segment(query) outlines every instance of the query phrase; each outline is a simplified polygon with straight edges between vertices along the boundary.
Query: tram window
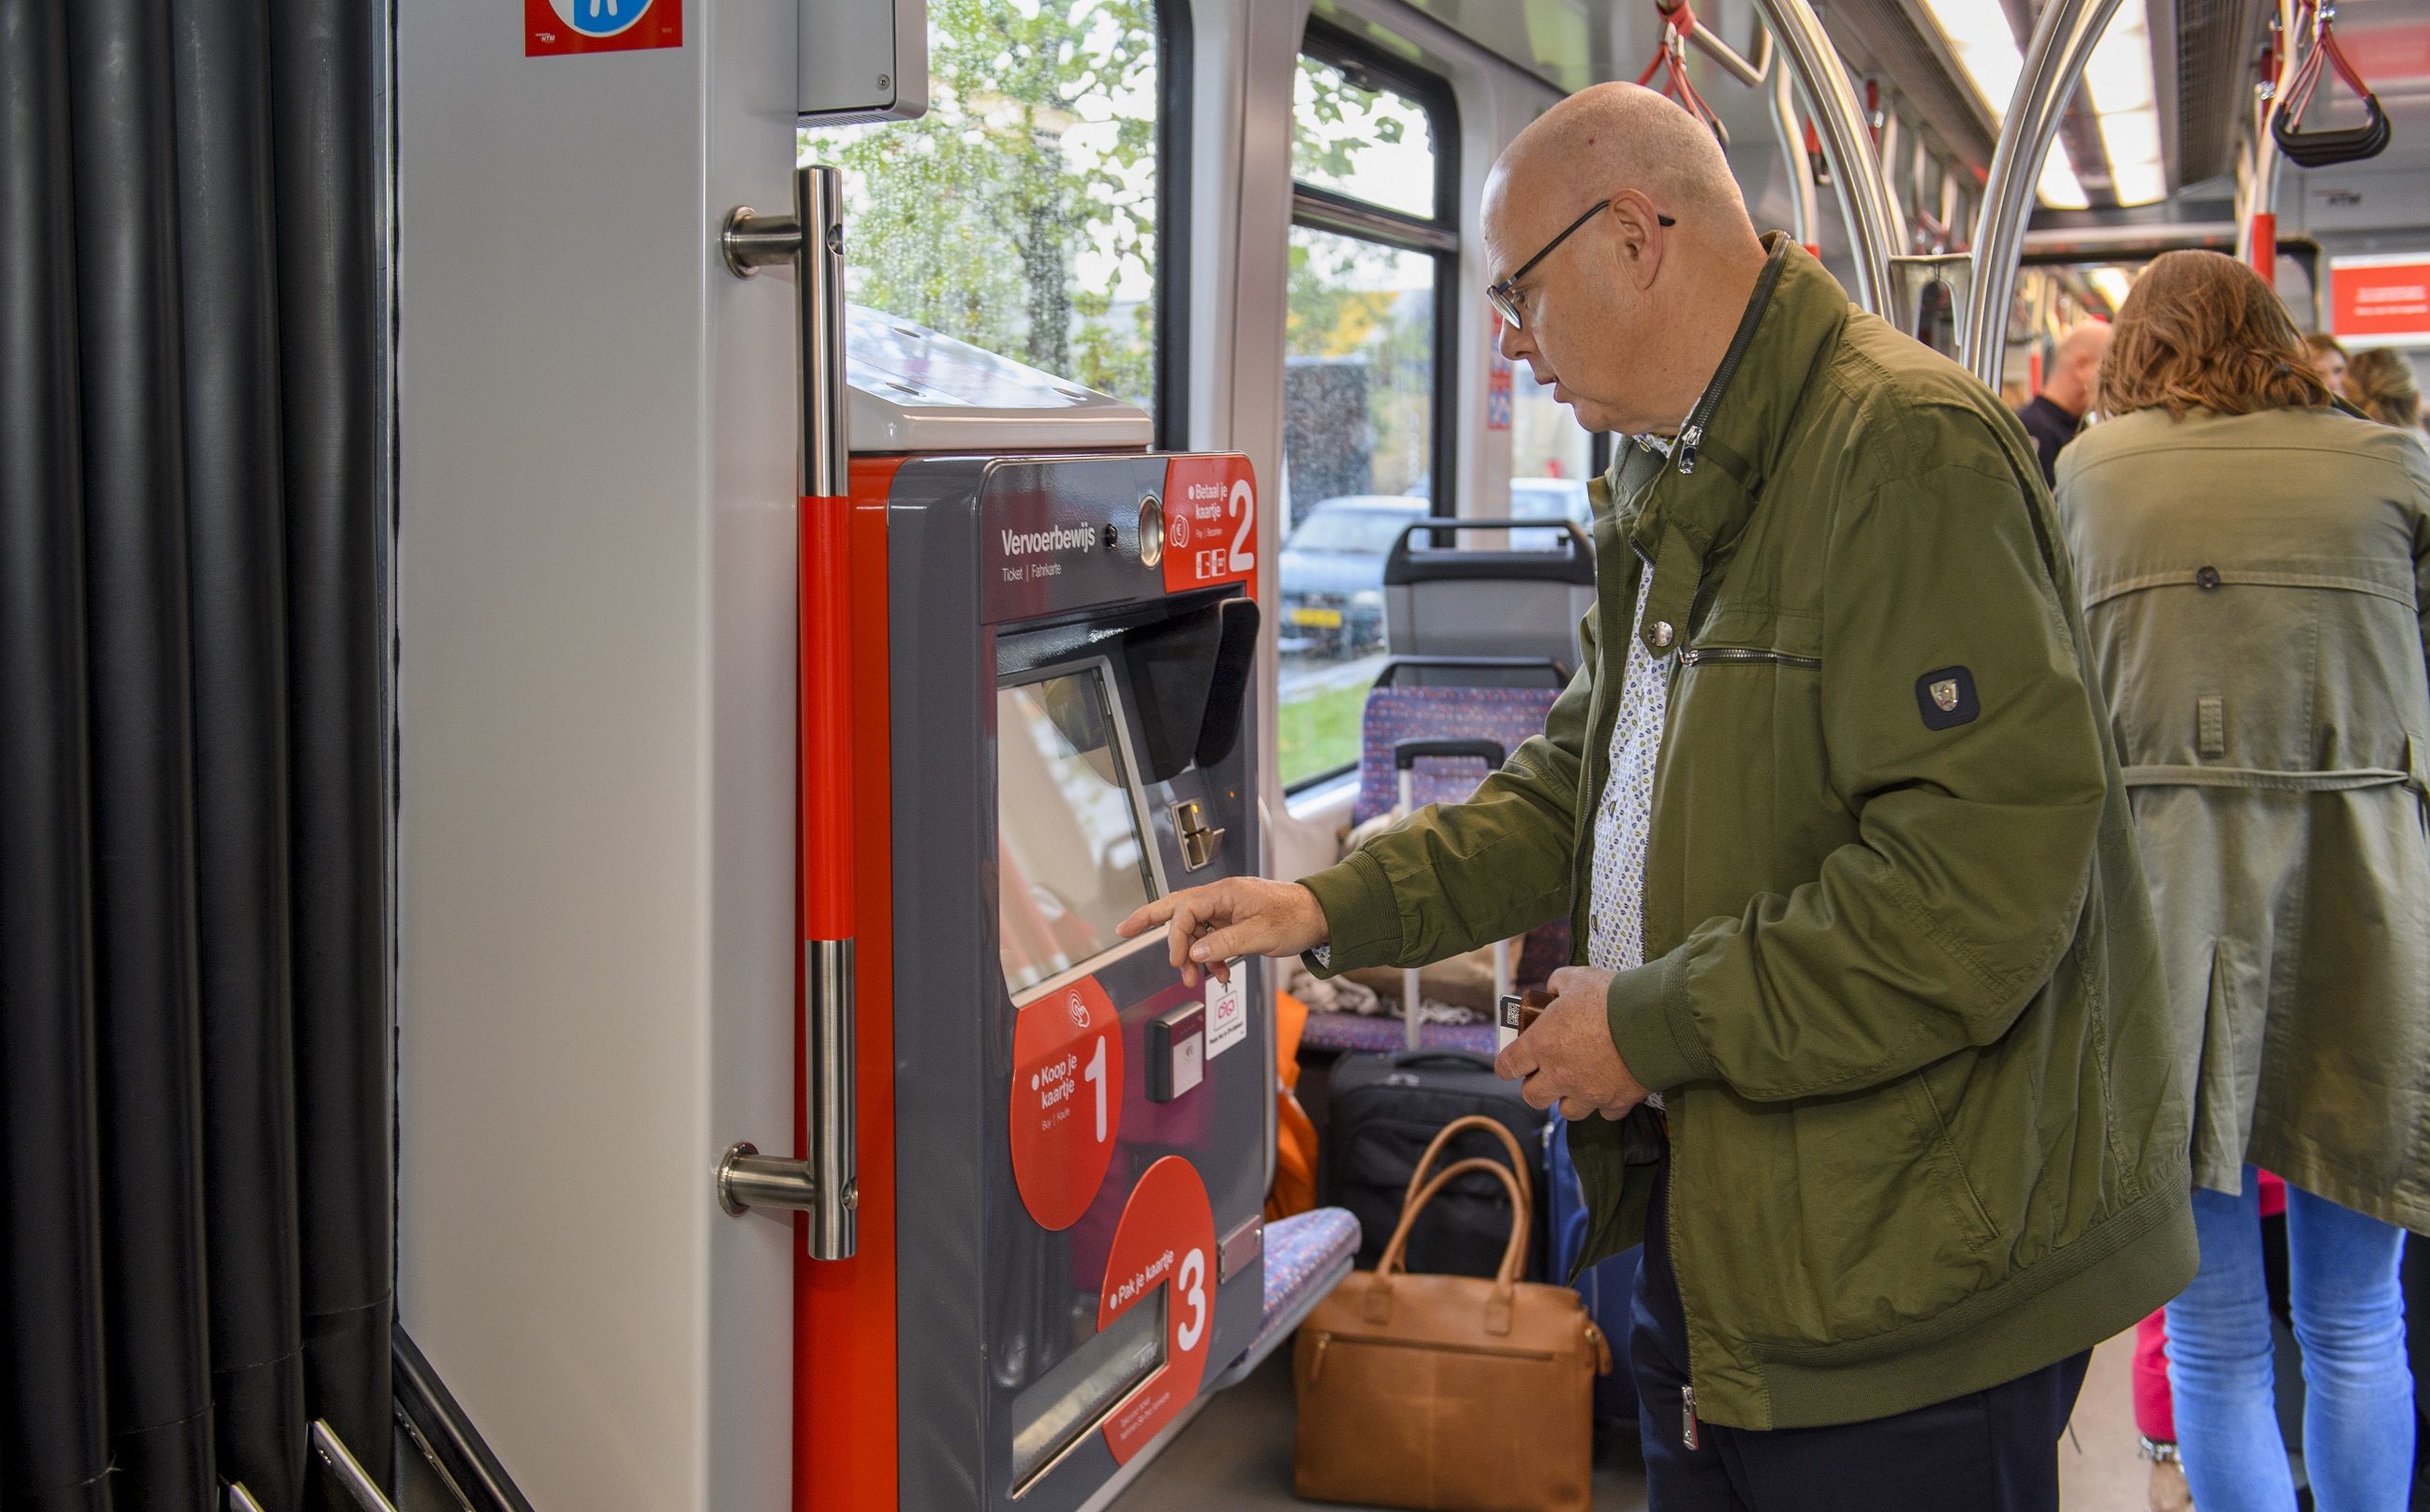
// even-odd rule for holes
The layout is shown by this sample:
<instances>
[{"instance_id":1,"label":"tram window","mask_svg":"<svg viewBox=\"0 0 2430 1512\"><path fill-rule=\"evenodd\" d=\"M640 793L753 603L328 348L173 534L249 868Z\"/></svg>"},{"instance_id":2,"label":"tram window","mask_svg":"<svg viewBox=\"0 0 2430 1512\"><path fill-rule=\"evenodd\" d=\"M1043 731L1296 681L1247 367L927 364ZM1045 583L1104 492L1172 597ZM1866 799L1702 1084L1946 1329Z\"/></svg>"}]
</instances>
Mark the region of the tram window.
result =
<instances>
[{"instance_id":1,"label":"tram window","mask_svg":"<svg viewBox=\"0 0 2430 1512\"><path fill-rule=\"evenodd\" d=\"M1286 527L1277 567L1281 652L1277 731L1279 775L1289 789L1344 773L1356 761L1361 711L1386 650L1381 574L1387 551L1407 523L1451 509L1450 392L1456 353L1452 334L1458 243L1453 206L1455 122L1450 95L1440 81L1408 73L1320 23L1312 23L1295 85L1293 218L1289 257L1283 491Z\"/></svg>"},{"instance_id":2,"label":"tram window","mask_svg":"<svg viewBox=\"0 0 2430 1512\"><path fill-rule=\"evenodd\" d=\"M1179 96L1182 48L1158 0L933 0L929 8L931 106L922 119L801 132L800 160L833 163L843 170L848 221L847 296L1134 403L1157 417L1159 435L1178 436L1184 408L1179 341L1187 324L1165 293L1182 288L1181 174L1166 171L1166 120L1186 124L1186 112L1165 107Z\"/></svg>"},{"instance_id":3,"label":"tram window","mask_svg":"<svg viewBox=\"0 0 2430 1512\"><path fill-rule=\"evenodd\" d=\"M1340 64L1303 54L1295 85L1293 177L1299 183L1331 191L1395 211L1430 220L1437 215L1433 125L1423 104L1389 89L1363 87ZM1360 70L1356 77L1372 81L1373 76Z\"/></svg>"},{"instance_id":4,"label":"tram window","mask_svg":"<svg viewBox=\"0 0 2430 1512\"><path fill-rule=\"evenodd\" d=\"M1578 424L1569 407L1555 401L1551 386L1538 383L1525 363L1518 363L1513 374L1511 489L1509 516L1514 519L1561 519L1591 531L1591 515L1586 482L1595 472L1593 437ZM1517 531L1510 536L1511 547L1522 550L1555 550L1557 540L1549 531Z\"/></svg>"}]
</instances>

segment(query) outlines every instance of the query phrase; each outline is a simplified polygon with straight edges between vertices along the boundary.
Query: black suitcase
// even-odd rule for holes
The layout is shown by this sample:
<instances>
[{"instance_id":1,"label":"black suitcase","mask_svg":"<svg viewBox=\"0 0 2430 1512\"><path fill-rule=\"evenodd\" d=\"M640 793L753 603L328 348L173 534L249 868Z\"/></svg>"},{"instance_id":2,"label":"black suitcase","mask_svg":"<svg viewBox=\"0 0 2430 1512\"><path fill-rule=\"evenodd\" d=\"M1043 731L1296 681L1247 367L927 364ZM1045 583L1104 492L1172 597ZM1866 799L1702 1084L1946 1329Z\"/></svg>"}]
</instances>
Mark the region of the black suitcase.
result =
<instances>
[{"instance_id":1,"label":"black suitcase","mask_svg":"<svg viewBox=\"0 0 2430 1512\"><path fill-rule=\"evenodd\" d=\"M1328 1126L1320 1139L1319 1202L1351 1210L1362 1226L1357 1267L1373 1270L1394 1230L1410 1176L1428 1144L1444 1126L1464 1115L1484 1115L1509 1128L1529 1158L1528 1181L1535 1196L1531 1240L1522 1279L1538 1282L1545 1277L1547 1218L1545 1148L1547 1115L1524 1103L1518 1084L1495 1077L1489 1057L1468 1052L1443 1050L1345 1055L1332 1068ZM1501 1181L1477 1172L1457 1179L1422 1214L1410 1236L1406 1263L1409 1271L1490 1277L1496 1272L1509 1234L1508 1198ZM1452 1142L1435 1169L1474 1155L1507 1161L1501 1141L1481 1131L1469 1131Z\"/></svg>"}]
</instances>

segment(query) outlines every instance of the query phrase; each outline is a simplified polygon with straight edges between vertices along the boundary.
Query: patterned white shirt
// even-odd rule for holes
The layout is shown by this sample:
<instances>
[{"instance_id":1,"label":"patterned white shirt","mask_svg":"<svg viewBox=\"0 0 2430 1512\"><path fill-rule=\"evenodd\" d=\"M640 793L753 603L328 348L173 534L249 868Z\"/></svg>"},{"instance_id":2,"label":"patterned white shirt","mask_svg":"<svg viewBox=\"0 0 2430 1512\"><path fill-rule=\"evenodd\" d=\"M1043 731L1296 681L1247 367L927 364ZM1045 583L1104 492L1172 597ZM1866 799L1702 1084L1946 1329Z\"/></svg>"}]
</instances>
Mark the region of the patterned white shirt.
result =
<instances>
[{"instance_id":1,"label":"patterned white shirt","mask_svg":"<svg viewBox=\"0 0 2430 1512\"><path fill-rule=\"evenodd\" d=\"M1663 733L1667 684L1673 653L1653 654L1639 633L1653 577L1650 563L1641 573L1609 753L1608 770L1595 817L1589 917L1588 964L1616 972L1643 965L1642 895L1655 773Z\"/></svg>"}]
</instances>

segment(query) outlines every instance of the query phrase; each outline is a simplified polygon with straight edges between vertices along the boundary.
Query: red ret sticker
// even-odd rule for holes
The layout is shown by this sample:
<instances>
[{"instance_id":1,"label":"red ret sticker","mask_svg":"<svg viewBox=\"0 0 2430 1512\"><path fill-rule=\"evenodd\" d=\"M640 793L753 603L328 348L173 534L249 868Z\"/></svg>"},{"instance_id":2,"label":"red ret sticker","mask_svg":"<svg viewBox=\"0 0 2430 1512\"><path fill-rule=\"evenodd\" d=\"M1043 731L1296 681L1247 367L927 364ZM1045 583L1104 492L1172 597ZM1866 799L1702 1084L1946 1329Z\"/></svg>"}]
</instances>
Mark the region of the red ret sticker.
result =
<instances>
[{"instance_id":1,"label":"red ret sticker","mask_svg":"<svg viewBox=\"0 0 2430 1512\"><path fill-rule=\"evenodd\" d=\"M1086 1212L1103 1182L1116 1141L1123 1101L1123 1047L1118 1012L1094 977L1089 977L1030 1002L1019 1011L1015 1027L1011 1114L1011 1153L1016 1182L1025 1207L1037 1222L1052 1232L1069 1228Z\"/></svg>"},{"instance_id":2,"label":"red ret sticker","mask_svg":"<svg viewBox=\"0 0 2430 1512\"><path fill-rule=\"evenodd\" d=\"M1257 497L1253 474L1247 458L1235 453L1172 457L1169 461L1165 493L1166 535L1162 564L1167 591L1178 591L1235 581L1249 582L1253 595L1257 557Z\"/></svg>"},{"instance_id":3,"label":"red ret sticker","mask_svg":"<svg viewBox=\"0 0 2430 1512\"><path fill-rule=\"evenodd\" d=\"M1211 1343L1215 1292L1215 1234L1210 1204L1201 1178L1188 1159L1169 1155L1150 1166L1129 1197L1109 1249L1098 1323L1100 1332L1132 1307L1166 1288L1167 1350L1164 1366L1140 1385L1107 1419L1103 1432L1116 1463L1125 1465L1195 1398L1203 1379Z\"/></svg>"}]
</instances>

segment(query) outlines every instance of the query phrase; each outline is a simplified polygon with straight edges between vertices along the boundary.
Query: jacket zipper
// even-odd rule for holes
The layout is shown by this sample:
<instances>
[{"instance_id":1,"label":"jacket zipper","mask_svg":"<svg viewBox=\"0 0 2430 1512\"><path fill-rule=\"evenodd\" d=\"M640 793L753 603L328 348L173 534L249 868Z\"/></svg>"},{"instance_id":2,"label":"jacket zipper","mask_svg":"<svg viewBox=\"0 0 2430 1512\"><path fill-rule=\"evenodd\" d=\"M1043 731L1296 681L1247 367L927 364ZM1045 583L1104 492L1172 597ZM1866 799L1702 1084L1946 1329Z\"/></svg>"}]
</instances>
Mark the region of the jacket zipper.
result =
<instances>
[{"instance_id":1,"label":"jacket zipper","mask_svg":"<svg viewBox=\"0 0 2430 1512\"><path fill-rule=\"evenodd\" d=\"M1695 1409L1695 1397L1692 1386L1684 1386L1682 1389L1683 1433L1683 1443L1686 1450L1694 1451L1701 1448L1700 1427Z\"/></svg>"},{"instance_id":2,"label":"jacket zipper","mask_svg":"<svg viewBox=\"0 0 2430 1512\"><path fill-rule=\"evenodd\" d=\"M1819 658L1801 656L1762 648L1726 647L1691 647L1681 650L1680 660L1689 666L1705 663L1751 663L1773 664L1819 671L1822 664Z\"/></svg>"},{"instance_id":3,"label":"jacket zipper","mask_svg":"<svg viewBox=\"0 0 2430 1512\"><path fill-rule=\"evenodd\" d=\"M1736 371L1753 341L1761 317L1785 265L1788 241L1785 237L1771 255L1738 329L1713 378L1680 432L1673 453L1682 475L1692 474L1703 436Z\"/></svg>"},{"instance_id":4,"label":"jacket zipper","mask_svg":"<svg viewBox=\"0 0 2430 1512\"><path fill-rule=\"evenodd\" d=\"M1319 1333L1316 1338L1316 1349L1311 1361L1309 1380L1312 1385L1321 1375L1326 1352L1337 1339L1343 1343L1383 1348L1419 1349L1433 1353L1448 1353L1467 1355L1546 1361L1556 1358L1553 1352L1522 1350L1354 1336L1338 1336L1331 1333Z\"/></svg>"}]
</instances>

